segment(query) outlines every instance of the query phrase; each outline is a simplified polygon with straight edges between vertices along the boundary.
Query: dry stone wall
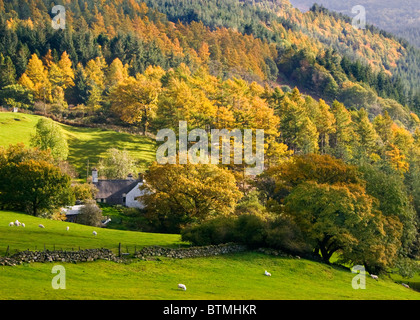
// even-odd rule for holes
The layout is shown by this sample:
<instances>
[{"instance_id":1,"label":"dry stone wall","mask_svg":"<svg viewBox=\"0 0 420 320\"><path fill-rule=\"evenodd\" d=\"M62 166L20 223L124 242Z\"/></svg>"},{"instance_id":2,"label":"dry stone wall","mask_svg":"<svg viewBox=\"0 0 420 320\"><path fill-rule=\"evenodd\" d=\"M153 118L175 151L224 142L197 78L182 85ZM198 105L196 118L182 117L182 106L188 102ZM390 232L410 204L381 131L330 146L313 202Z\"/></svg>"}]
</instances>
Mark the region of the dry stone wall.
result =
<instances>
[{"instance_id":1,"label":"dry stone wall","mask_svg":"<svg viewBox=\"0 0 420 320\"><path fill-rule=\"evenodd\" d=\"M124 255L120 257L108 249L90 249L75 251L62 251L64 250L52 251L47 250L41 251L30 251L28 250L19 252L9 257L0 257L0 266L13 266L26 263L41 262L41 263L50 262L65 262L72 263L93 261L100 260L106 260L116 262L122 262L127 260L127 258L132 258L145 260L154 259L157 257L165 257L178 259L200 257L212 256L240 252L247 250L246 246L233 244L223 244L221 245L215 245L199 247L194 247L174 249L155 246L150 247L146 247L129 256Z\"/></svg>"},{"instance_id":2,"label":"dry stone wall","mask_svg":"<svg viewBox=\"0 0 420 320\"><path fill-rule=\"evenodd\" d=\"M157 257L161 256L166 257L179 259L212 256L233 253L241 252L247 250L246 246L234 244L224 244L220 245L213 245L198 247L183 248L175 249L159 247L146 247L139 251L134 255L136 258L145 259L152 256Z\"/></svg>"},{"instance_id":3,"label":"dry stone wall","mask_svg":"<svg viewBox=\"0 0 420 320\"><path fill-rule=\"evenodd\" d=\"M88 250L72 251L51 251L47 250L43 251L30 251L28 250L19 252L9 257L0 257L0 265L7 265L11 266L25 263L42 262L72 262L70 263L83 262L94 261L99 259L113 261L118 262L119 258L113 254L112 250L104 249L86 249Z\"/></svg>"}]
</instances>

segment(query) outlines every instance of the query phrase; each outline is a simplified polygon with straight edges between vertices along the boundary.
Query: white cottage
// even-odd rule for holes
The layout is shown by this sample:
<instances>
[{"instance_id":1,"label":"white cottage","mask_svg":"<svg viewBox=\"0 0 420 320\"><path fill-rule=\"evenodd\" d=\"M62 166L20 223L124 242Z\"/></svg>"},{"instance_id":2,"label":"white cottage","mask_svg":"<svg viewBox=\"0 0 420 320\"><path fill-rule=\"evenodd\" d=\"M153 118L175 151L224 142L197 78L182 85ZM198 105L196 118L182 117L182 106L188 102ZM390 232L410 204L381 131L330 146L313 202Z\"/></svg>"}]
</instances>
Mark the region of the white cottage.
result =
<instances>
[{"instance_id":1,"label":"white cottage","mask_svg":"<svg viewBox=\"0 0 420 320\"><path fill-rule=\"evenodd\" d=\"M137 197L141 196L144 192L139 189L145 182L142 175L140 173L137 179L133 178L132 174L128 175L127 179L117 179L113 180L103 179L98 179L98 171L94 168L92 171L92 183L97 187L98 191L95 197L97 202L107 203L113 205L121 205L132 208L144 208L143 202L136 200Z\"/></svg>"}]
</instances>

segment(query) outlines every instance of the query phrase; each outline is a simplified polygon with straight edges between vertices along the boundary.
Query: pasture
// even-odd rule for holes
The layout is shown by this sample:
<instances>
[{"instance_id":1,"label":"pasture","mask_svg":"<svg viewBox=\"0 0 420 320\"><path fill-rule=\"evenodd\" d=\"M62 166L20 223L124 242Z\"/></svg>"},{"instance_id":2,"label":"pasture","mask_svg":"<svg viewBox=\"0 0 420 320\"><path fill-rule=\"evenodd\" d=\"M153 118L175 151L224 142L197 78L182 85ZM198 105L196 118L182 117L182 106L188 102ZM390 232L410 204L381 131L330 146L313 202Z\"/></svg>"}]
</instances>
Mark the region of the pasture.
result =
<instances>
[{"instance_id":1,"label":"pasture","mask_svg":"<svg viewBox=\"0 0 420 320\"><path fill-rule=\"evenodd\" d=\"M101 156L104 155L107 149L112 148L124 149L128 151L132 157L138 161L138 167L139 171L144 170L155 158L155 141L150 138L144 136L92 128L73 127L68 125L59 124L66 135L69 147L69 153L68 162L73 165L82 178L86 179L87 160L91 168L97 164ZM0 146L8 147L11 144L24 143L26 147L30 146L31 134L35 133L35 126L41 116L27 114L6 112L0 112Z\"/></svg>"},{"instance_id":2,"label":"pasture","mask_svg":"<svg viewBox=\"0 0 420 320\"><path fill-rule=\"evenodd\" d=\"M96 248L107 248L116 253L121 242L122 252L126 252L128 247L129 252L133 253L135 249L139 249L143 247L155 245L162 246L178 247L186 244L181 241L180 235L136 232L93 227L62 221L49 220L18 213L4 211L0 211L0 255L4 257L8 246L10 255L18 251L31 250L44 250L44 248L50 250L74 250ZM16 220L25 223L25 228L21 227L8 227L9 223ZM45 225L44 230L38 227L39 224ZM97 237L92 234L93 230L97 231ZM65 229L69 225L69 232Z\"/></svg>"},{"instance_id":3,"label":"pasture","mask_svg":"<svg viewBox=\"0 0 420 320\"><path fill-rule=\"evenodd\" d=\"M99 260L94 262L72 263L60 263L66 270L66 290L56 290L52 288L51 281L55 275L51 273L52 268L59 263L37 263L0 267L0 299L50 300L54 299L99 300L103 299L122 300L153 300L157 299L170 300L233 300L238 299L275 300L279 299L330 300L340 299L359 300L373 300L420 299L420 293L396 283L390 278L382 277L377 281L367 276L366 281L366 289L353 289L352 280L355 275L345 268L328 265L304 259L277 257L251 251L249 252L210 257L183 259L158 258L150 261L134 260L126 264ZM31 249L35 246L42 250L44 243L55 244L57 249L82 248L99 248L103 247L116 250L119 241L136 247L155 245L177 247L185 245L178 235L159 234L103 229L99 229L96 237L91 234L94 228L65 222L48 220L11 212L1 211L0 216L0 254L4 256L6 247L10 245L11 251ZM26 227L9 227L8 222L17 220L25 222ZM186 291L176 288L179 282L188 286ZM273 275L269 277L264 275L266 269ZM39 222L44 225L45 229L38 228ZM70 230L66 231L66 225L70 225Z\"/></svg>"}]
</instances>

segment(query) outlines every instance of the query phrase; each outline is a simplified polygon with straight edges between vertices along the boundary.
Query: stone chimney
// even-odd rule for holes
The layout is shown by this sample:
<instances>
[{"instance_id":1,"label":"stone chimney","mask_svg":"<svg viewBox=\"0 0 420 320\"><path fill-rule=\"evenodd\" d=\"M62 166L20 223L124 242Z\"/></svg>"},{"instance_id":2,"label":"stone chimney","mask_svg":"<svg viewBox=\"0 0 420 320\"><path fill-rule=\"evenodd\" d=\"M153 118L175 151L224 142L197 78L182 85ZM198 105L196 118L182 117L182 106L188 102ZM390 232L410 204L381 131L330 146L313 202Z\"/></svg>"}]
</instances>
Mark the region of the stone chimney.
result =
<instances>
[{"instance_id":1,"label":"stone chimney","mask_svg":"<svg viewBox=\"0 0 420 320\"><path fill-rule=\"evenodd\" d=\"M143 173L139 173L138 176L138 180L139 182L143 182L144 178L144 174Z\"/></svg>"},{"instance_id":2,"label":"stone chimney","mask_svg":"<svg viewBox=\"0 0 420 320\"><path fill-rule=\"evenodd\" d=\"M92 171L92 183L98 183L98 172L96 168L93 168Z\"/></svg>"}]
</instances>

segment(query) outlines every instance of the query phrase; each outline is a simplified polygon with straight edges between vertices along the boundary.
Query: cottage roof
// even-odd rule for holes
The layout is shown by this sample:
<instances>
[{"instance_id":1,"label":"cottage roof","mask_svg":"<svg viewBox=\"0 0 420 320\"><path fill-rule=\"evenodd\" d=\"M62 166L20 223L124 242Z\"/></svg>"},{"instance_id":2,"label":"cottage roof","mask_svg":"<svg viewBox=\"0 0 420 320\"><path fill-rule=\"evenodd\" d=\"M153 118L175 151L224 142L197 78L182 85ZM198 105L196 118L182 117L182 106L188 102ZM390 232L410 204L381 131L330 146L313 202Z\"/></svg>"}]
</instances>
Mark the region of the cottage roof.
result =
<instances>
[{"instance_id":1,"label":"cottage roof","mask_svg":"<svg viewBox=\"0 0 420 320\"><path fill-rule=\"evenodd\" d=\"M111 197L114 198L122 198L124 193L126 194L136 187L139 181L135 180L99 180L94 184L98 190L96 197L98 199L106 199Z\"/></svg>"}]
</instances>

